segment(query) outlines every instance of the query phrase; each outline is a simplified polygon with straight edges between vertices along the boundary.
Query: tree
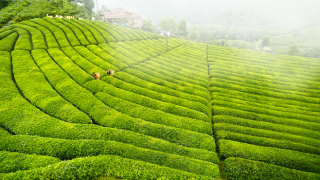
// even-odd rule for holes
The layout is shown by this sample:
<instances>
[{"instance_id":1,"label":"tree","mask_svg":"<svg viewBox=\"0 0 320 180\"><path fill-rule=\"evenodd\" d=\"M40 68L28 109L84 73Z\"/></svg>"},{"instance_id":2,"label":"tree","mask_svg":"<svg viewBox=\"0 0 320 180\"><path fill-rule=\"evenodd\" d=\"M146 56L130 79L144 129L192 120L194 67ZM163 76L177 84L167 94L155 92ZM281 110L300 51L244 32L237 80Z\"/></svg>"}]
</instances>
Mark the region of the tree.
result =
<instances>
[{"instance_id":1,"label":"tree","mask_svg":"<svg viewBox=\"0 0 320 180\"><path fill-rule=\"evenodd\" d=\"M103 6L98 10L97 17L97 19L100 19L101 15L102 17L106 11L108 11L107 7L105 5L101 5Z\"/></svg>"},{"instance_id":2,"label":"tree","mask_svg":"<svg viewBox=\"0 0 320 180\"><path fill-rule=\"evenodd\" d=\"M9 2L9 1L6 0L2 1L0 0L0 9L4 8L4 7L8 6Z\"/></svg>"},{"instance_id":3,"label":"tree","mask_svg":"<svg viewBox=\"0 0 320 180\"><path fill-rule=\"evenodd\" d=\"M148 20L143 21L142 30L152 32L152 33L155 32L155 28L152 22L152 20L149 16L147 19Z\"/></svg>"},{"instance_id":4,"label":"tree","mask_svg":"<svg viewBox=\"0 0 320 180\"><path fill-rule=\"evenodd\" d=\"M92 12L92 10L94 6L94 1L92 0L83 0L84 6L88 11Z\"/></svg>"},{"instance_id":5,"label":"tree","mask_svg":"<svg viewBox=\"0 0 320 180\"><path fill-rule=\"evenodd\" d=\"M212 38L210 44L214 44L215 42L215 38Z\"/></svg>"},{"instance_id":6,"label":"tree","mask_svg":"<svg viewBox=\"0 0 320 180\"><path fill-rule=\"evenodd\" d=\"M68 0L69 2L73 2L77 3L80 2L78 3L83 3L83 0Z\"/></svg>"},{"instance_id":7,"label":"tree","mask_svg":"<svg viewBox=\"0 0 320 180\"><path fill-rule=\"evenodd\" d=\"M290 46L289 53L290 55L294 55L300 52L299 51L299 50L297 45L295 44L294 44Z\"/></svg>"},{"instance_id":8,"label":"tree","mask_svg":"<svg viewBox=\"0 0 320 180\"><path fill-rule=\"evenodd\" d=\"M225 38L226 44L229 38L229 35L225 35Z\"/></svg>"},{"instance_id":9,"label":"tree","mask_svg":"<svg viewBox=\"0 0 320 180\"><path fill-rule=\"evenodd\" d=\"M195 40L199 38L199 33L198 35L197 29L194 25L191 32L189 35L189 39L191 40Z\"/></svg>"},{"instance_id":10,"label":"tree","mask_svg":"<svg viewBox=\"0 0 320 180\"><path fill-rule=\"evenodd\" d=\"M267 46L270 41L270 37L269 36L265 36L263 39L262 43L262 47Z\"/></svg>"},{"instance_id":11,"label":"tree","mask_svg":"<svg viewBox=\"0 0 320 180\"><path fill-rule=\"evenodd\" d=\"M244 43L242 44L241 44L237 47L240 49L246 49L247 47L248 46Z\"/></svg>"},{"instance_id":12,"label":"tree","mask_svg":"<svg viewBox=\"0 0 320 180\"><path fill-rule=\"evenodd\" d=\"M170 17L165 17L160 20L160 30L164 30L168 32L172 32L171 33L175 31L177 28L177 24L175 20L173 19L175 18L173 18L169 16Z\"/></svg>"},{"instance_id":13,"label":"tree","mask_svg":"<svg viewBox=\"0 0 320 180\"><path fill-rule=\"evenodd\" d=\"M186 28L187 28L187 26L186 19L185 21L184 19L180 21L178 27L178 34L179 36L183 36L184 37L188 35L188 32Z\"/></svg>"},{"instance_id":14,"label":"tree","mask_svg":"<svg viewBox=\"0 0 320 180\"><path fill-rule=\"evenodd\" d=\"M160 20L160 30L165 30L166 32L167 37L166 44L166 48L168 52L168 36L170 31L171 33L175 31L177 27L177 24L173 17L167 16L169 17L165 17Z\"/></svg>"}]
</instances>

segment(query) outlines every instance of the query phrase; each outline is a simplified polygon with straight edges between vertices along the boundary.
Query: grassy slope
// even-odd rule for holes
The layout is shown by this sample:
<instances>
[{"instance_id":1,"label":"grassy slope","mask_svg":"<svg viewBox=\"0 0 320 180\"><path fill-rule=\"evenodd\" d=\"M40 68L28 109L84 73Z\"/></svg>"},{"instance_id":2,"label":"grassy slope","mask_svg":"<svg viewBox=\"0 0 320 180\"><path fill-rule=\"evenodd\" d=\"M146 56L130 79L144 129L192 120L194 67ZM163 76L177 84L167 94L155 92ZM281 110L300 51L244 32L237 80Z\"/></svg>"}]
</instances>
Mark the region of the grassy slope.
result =
<instances>
[{"instance_id":1,"label":"grassy slope","mask_svg":"<svg viewBox=\"0 0 320 180\"><path fill-rule=\"evenodd\" d=\"M24 154L32 153L60 158L63 163L56 163L51 166L9 174L0 174L9 178L26 177L30 178L58 176L62 178L97 178L102 176L135 179L151 178L212 179L219 177L218 156L225 162L219 165L229 179L233 179L239 174L246 174L238 178L250 179L273 178L287 176L289 180L298 176L305 179L319 178L318 169L320 123L317 119L320 115L318 103L319 85L316 80L320 76L316 67L320 62L316 59L276 55L274 62L267 62L270 54L212 46L175 39L169 39L169 51L166 52L166 41L158 36L111 25L92 23L88 21L54 21L44 18L23 24L39 29L42 34L32 32L32 28L21 26L21 30L16 31L18 38L11 38L10 32L3 34L3 39L12 49L19 48L11 53L0 51L1 69L1 95L2 100L0 122L1 143L0 151L17 151ZM67 100L74 109L70 114L73 118L82 110L84 117L89 117L93 124L69 123L61 106L56 106L55 100L58 96L65 105ZM99 72L107 68L118 68L112 78L101 72L101 81L93 80L91 72ZM35 49L51 39L62 48ZM28 86L28 81L42 84L37 89ZM211 118L214 124L215 140L212 136ZM88 46L79 46L79 41L92 44ZM68 169L63 174L59 174L61 168ZM258 168L263 173L255 177ZM46 41L38 41L41 34ZM270 173L278 168L282 169L276 173ZM49 95L56 91L54 98ZM298 161L303 157L308 161ZM283 161L283 157L291 161ZM34 41L40 45L34 46ZM34 49L28 52L30 46Z\"/></svg>"}]
</instances>

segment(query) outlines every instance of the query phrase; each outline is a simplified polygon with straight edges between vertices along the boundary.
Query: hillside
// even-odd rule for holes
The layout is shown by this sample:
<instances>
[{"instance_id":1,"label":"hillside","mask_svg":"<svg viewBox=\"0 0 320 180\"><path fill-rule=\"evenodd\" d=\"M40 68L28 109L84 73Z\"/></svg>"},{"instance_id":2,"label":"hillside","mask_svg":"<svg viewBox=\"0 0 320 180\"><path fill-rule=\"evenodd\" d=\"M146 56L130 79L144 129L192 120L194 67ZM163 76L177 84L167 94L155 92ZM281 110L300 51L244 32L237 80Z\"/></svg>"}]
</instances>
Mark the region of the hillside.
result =
<instances>
[{"instance_id":1,"label":"hillside","mask_svg":"<svg viewBox=\"0 0 320 180\"><path fill-rule=\"evenodd\" d=\"M65 0L9 0L5 0L0 3L0 28L5 27L9 24L17 23L26 20L45 17L48 15L55 16L57 15L62 16L73 16L77 18L81 17L82 18L91 19L91 14L85 7L78 4L74 2Z\"/></svg>"},{"instance_id":2,"label":"hillside","mask_svg":"<svg viewBox=\"0 0 320 180\"><path fill-rule=\"evenodd\" d=\"M273 179L320 179L320 172L320 77L320 59L278 55L269 63L270 54L209 45L170 38L167 49L164 37L151 33L93 21L55 18L37 18L11 25L0 30L0 95L0 179L96 179L102 177L114 177L118 179ZM92 73L100 73L101 79L95 80ZM106 69L115 71L114 76L107 75Z\"/></svg>"}]
</instances>

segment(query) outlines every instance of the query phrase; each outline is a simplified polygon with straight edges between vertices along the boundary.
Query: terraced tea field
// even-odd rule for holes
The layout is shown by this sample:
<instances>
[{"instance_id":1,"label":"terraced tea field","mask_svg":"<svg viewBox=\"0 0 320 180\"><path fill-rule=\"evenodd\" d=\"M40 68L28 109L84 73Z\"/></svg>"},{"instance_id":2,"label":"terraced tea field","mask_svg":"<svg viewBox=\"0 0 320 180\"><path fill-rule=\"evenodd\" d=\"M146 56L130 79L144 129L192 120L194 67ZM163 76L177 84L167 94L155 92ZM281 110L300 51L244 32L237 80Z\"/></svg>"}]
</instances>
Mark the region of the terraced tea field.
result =
<instances>
[{"instance_id":1,"label":"terraced tea field","mask_svg":"<svg viewBox=\"0 0 320 180\"><path fill-rule=\"evenodd\" d=\"M15 24L0 30L0 100L0 179L96 179L102 177L114 177L120 179L297 179L320 179L320 59L315 59L278 55L269 63L270 54L218 47L176 39L169 39L168 50L166 46L166 40L159 35L108 24L91 21L53 18L40 18ZM93 72L100 73L100 80L94 80ZM106 69L115 71L114 76L108 76Z\"/></svg>"}]
</instances>

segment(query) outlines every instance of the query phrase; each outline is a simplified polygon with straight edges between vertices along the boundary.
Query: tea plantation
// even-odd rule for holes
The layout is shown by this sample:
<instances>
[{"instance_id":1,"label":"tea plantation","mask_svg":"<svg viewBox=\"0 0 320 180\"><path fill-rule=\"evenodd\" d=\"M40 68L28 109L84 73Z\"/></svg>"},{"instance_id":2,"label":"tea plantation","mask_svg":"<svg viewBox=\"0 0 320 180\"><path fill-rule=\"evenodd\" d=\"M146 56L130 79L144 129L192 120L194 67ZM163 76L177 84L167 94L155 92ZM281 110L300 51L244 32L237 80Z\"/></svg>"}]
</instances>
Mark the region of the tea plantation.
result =
<instances>
[{"instance_id":1,"label":"tea plantation","mask_svg":"<svg viewBox=\"0 0 320 180\"><path fill-rule=\"evenodd\" d=\"M101 177L113 177L119 179L274 179L320 179L320 59L278 55L270 62L270 54L214 46L178 39L170 38L166 48L166 39L159 35L105 23L83 20L52 18L44 17L14 24L0 30L0 179L97 179ZM100 80L95 80L92 73L100 73ZM106 69L115 71L114 76L107 75Z\"/></svg>"}]
</instances>

